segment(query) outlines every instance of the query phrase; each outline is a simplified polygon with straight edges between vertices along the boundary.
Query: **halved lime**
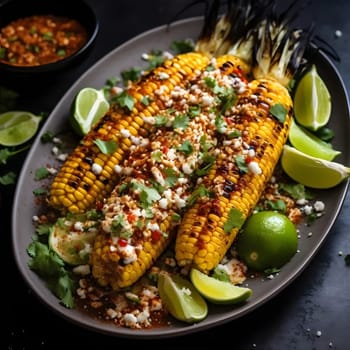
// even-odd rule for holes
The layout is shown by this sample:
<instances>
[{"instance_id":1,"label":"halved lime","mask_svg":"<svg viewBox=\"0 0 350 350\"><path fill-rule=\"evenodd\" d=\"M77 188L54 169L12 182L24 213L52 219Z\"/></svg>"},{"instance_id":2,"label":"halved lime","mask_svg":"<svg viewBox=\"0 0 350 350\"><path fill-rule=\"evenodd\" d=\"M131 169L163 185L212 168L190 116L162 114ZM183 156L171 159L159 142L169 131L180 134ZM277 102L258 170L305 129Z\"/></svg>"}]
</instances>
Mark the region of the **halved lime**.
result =
<instances>
[{"instance_id":1,"label":"halved lime","mask_svg":"<svg viewBox=\"0 0 350 350\"><path fill-rule=\"evenodd\" d=\"M319 158L310 156L302 152L291 146L285 145L281 157L281 164L283 169L288 176L297 182L309 187L323 189L331 188L339 184L350 176L350 168L347 167L339 163L329 161Z\"/></svg>"},{"instance_id":2,"label":"halved lime","mask_svg":"<svg viewBox=\"0 0 350 350\"><path fill-rule=\"evenodd\" d=\"M196 323L206 318L208 313L208 307L205 300L188 280L178 275L171 275L164 273L160 273L158 279L158 288L161 299L167 309L172 316L177 319L189 323Z\"/></svg>"},{"instance_id":3,"label":"halved lime","mask_svg":"<svg viewBox=\"0 0 350 350\"><path fill-rule=\"evenodd\" d=\"M219 280L213 277L207 275L197 269L192 268L190 272L190 278L194 286L203 297L209 301L216 304L234 304L242 302L248 299L252 294L252 290L249 288L236 285L229 282Z\"/></svg>"},{"instance_id":4,"label":"halved lime","mask_svg":"<svg viewBox=\"0 0 350 350\"><path fill-rule=\"evenodd\" d=\"M73 103L72 108L72 112L69 119L71 125L75 131L78 135L83 136L89 132L91 128L109 109L110 105L105 96L102 90L94 89L96 88L86 87L79 91L76 96Z\"/></svg>"},{"instance_id":5,"label":"halved lime","mask_svg":"<svg viewBox=\"0 0 350 350\"><path fill-rule=\"evenodd\" d=\"M17 146L22 144L28 141L37 133L39 126L42 117L26 111L18 111L10 111L0 114L0 144L4 146Z\"/></svg>"},{"instance_id":6,"label":"halved lime","mask_svg":"<svg viewBox=\"0 0 350 350\"><path fill-rule=\"evenodd\" d=\"M295 226L287 216L279 212L268 210L270 211L262 211L255 213L248 217L241 230L237 238L236 245L237 254L246 264L250 268L254 270L261 271L271 268L280 268L290 260L294 256L297 251L298 244L297 231Z\"/></svg>"},{"instance_id":7,"label":"halved lime","mask_svg":"<svg viewBox=\"0 0 350 350\"><path fill-rule=\"evenodd\" d=\"M334 149L330 143L324 141L319 138L314 134L303 127L298 125L295 121L292 121L291 127L289 133L289 140L292 145L297 149L309 155L330 161L331 161L342 152Z\"/></svg>"},{"instance_id":8,"label":"halved lime","mask_svg":"<svg viewBox=\"0 0 350 350\"><path fill-rule=\"evenodd\" d=\"M310 70L303 75L296 88L294 98L294 115L297 122L301 125L314 131L327 124L329 120L332 106L330 93L325 83L318 73L315 65L312 65Z\"/></svg>"},{"instance_id":9,"label":"halved lime","mask_svg":"<svg viewBox=\"0 0 350 350\"><path fill-rule=\"evenodd\" d=\"M93 223L74 221L59 219L52 227L49 237L49 247L65 262L71 265L79 265L88 263L90 254L94 240L97 234L97 230L93 229L88 229L87 226L93 227ZM81 229L72 230L74 225L83 227L85 224L85 230Z\"/></svg>"}]
</instances>

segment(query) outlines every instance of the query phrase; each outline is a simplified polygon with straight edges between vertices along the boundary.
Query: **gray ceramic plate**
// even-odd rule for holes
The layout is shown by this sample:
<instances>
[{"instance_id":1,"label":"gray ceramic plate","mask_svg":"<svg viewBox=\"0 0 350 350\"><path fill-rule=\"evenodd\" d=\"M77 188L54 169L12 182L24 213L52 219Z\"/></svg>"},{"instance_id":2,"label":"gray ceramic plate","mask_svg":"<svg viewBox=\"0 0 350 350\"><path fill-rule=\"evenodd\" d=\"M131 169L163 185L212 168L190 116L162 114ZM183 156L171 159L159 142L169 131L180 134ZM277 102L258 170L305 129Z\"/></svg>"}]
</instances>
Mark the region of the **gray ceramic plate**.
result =
<instances>
[{"instance_id":1,"label":"gray ceramic plate","mask_svg":"<svg viewBox=\"0 0 350 350\"><path fill-rule=\"evenodd\" d=\"M59 315L74 323L92 330L117 336L138 338L171 337L201 331L227 322L240 317L252 311L275 296L290 284L303 270L314 256L330 231L339 213L344 200L348 185L347 181L332 190L318 191L317 196L327 204L326 214L318 220L312 227L314 234L307 239L307 233L311 228L301 228L300 251L282 270L276 278L264 282L259 279L249 281L249 285L255 293L246 304L238 307L210 307L209 316L203 321L196 325L188 325L180 323L175 323L167 328L146 330L133 330L117 327L94 319L76 310L69 310L60 305L58 301L45 286L38 276L28 268L28 257L26 249L34 232L32 221L32 217L40 212L40 206L36 205L32 190L40 185L33 179L35 170L45 165L54 163L50 145L43 145L40 141L41 134L39 134L24 164L18 183L14 199L13 220L13 243L15 258L21 273L25 280L40 299ZM175 40L182 40L188 38L196 38L202 26L202 18L193 18L177 22L171 26L169 31L165 26L156 28L138 36L112 51L87 71L67 92L50 115L45 125L41 128L41 133L48 131L60 131L67 127L67 120L70 106L75 95L81 88L89 86L99 88L105 84L106 79L118 75L122 70L144 64L141 60L141 54L147 52L151 49L169 49L171 43ZM314 52L311 59L317 66L319 73L327 83L331 93L333 105L330 127L335 131L336 137L334 143L335 148L342 150L342 154L336 159L345 164L350 164L350 150L349 109L347 95L342 80L332 62L322 53Z\"/></svg>"}]
</instances>

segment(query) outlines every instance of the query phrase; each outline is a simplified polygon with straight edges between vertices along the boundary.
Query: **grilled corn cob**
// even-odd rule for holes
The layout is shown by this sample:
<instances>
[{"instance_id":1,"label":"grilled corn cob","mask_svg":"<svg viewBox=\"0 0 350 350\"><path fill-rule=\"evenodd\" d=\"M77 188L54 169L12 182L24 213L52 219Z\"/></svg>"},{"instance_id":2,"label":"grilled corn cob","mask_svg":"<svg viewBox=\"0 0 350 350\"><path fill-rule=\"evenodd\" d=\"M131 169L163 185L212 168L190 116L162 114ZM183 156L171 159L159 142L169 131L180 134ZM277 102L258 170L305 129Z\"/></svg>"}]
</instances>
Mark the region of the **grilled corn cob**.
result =
<instances>
[{"instance_id":1,"label":"grilled corn cob","mask_svg":"<svg viewBox=\"0 0 350 350\"><path fill-rule=\"evenodd\" d=\"M199 197L194 205L185 213L177 234L175 250L179 266L192 265L206 273L210 272L221 260L233 242L241 225L255 206L278 161L283 146L287 138L292 112L292 102L288 91L276 81L265 79L250 81L249 87L240 97L230 120L230 133L235 132L238 136L225 142L220 149L220 153L215 164L207 175L201 179L200 186L206 189L206 195ZM279 121L271 113L271 109L277 105L282 106L286 113L284 121Z\"/></svg>"},{"instance_id":2,"label":"grilled corn cob","mask_svg":"<svg viewBox=\"0 0 350 350\"><path fill-rule=\"evenodd\" d=\"M180 55L168 60L161 66L156 68L142 78L140 82L129 87L126 93L134 99L134 107L130 113L119 106L114 106L93 128L73 151L60 169L51 186L49 201L50 205L63 211L76 212L82 212L90 208L98 201L102 201L112 190L116 184L117 178L114 168L128 154L131 144L129 138L122 138L122 132L126 130L136 137L140 135L145 136L152 130L152 126L144 121L144 117L153 116L166 107L166 101L175 86L184 86L190 78L194 76L195 72L204 68L210 60L204 54L194 52ZM115 142L117 149L111 154L104 154L95 143L96 140L111 141ZM152 102L148 106L141 102L145 96ZM162 98L158 98L161 93Z\"/></svg>"},{"instance_id":3,"label":"grilled corn cob","mask_svg":"<svg viewBox=\"0 0 350 350\"><path fill-rule=\"evenodd\" d=\"M255 62L252 71L256 79L249 83L249 87L239 98L238 104L230 111L228 133L237 136L230 140L223 141L219 157L207 176L202 178L199 186L205 190L194 205L186 211L177 234L175 246L175 255L179 266L193 266L208 274L216 267L232 244L241 226L256 205L279 159L283 146L287 139L292 116L292 100L287 87L300 64L309 33L301 31L288 31L284 18L272 17L268 20L263 21L258 32L258 45L254 50L255 54L252 62Z\"/></svg>"},{"instance_id":4,"label":"grilled corn cob","mask_svg":"<svg viewBox=\"0 0 350 350\"><path fill-rule=\"evenodd\" d=\"M172 99L167 102L171 108L161 112L160 116L156 117L152 124L163 121L158 129L147 138L138 138L130 149L129 158L123 160L118 168L121 175L121 180L103 206L104 217L101 224L102 228L96 239L91 257L92 271L93 275L101 285L111 285L113 289L120 289L131 285L146 272L174 238L175 230L179 223L184 209L190 198L193 180L214 162L221 125L217 120L217 113L233 103L236 95L235 91L243 91L246 83L241 77L242 73L236 57L224 56L212 62L210 71L204 71L194 80L188 82L186 89L177 87L171 92Z\"/></svg>"}]
</instances>

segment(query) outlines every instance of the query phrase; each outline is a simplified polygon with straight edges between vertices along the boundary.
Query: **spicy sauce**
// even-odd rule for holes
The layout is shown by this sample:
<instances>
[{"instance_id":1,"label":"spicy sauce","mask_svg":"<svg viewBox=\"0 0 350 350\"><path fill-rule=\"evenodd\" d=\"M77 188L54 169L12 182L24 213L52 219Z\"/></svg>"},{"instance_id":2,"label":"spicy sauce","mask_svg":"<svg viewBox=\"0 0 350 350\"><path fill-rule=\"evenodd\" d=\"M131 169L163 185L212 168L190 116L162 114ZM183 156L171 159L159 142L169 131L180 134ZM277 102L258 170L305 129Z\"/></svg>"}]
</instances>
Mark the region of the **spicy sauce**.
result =
<instances>
[{"instance_id":1,"label":"spicy sauce","mask_svg":"<svg viewBox=\"0 0 350 350\"><path fill-rule=\"evenodd\" d=\"M49 15L34 15L13 21L1 29L0 34L0 62L12 65L21 66L36 66L55 62L61 60L70 56L79 50L87 41L87 31L78 21L69 18Z\"/></svg>"}]
</instances>

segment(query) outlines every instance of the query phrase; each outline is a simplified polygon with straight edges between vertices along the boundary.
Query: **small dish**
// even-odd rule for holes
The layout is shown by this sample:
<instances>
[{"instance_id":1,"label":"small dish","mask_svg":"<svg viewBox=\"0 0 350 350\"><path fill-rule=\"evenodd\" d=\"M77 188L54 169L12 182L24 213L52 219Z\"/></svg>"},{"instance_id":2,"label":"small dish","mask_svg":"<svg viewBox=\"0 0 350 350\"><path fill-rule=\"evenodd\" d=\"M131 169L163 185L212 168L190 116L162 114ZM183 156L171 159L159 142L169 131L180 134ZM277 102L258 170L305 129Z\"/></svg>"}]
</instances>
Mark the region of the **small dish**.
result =
<instances>
[{"instance_id":1,"label":"small dish","mask_svg":"<svg viewBox=\"0 0 350 350\"><path fill-rule=\"evenodd\" d=\"M61 49L61 56L44 63L38 63L31 65L27 62L22 64L0 61L0 72L12 78L19 77L28 77L32 78L41 75L61 70L76 62L84 56L90 48L95 40L99 29L99 22L92 8L82 0L75 0L73 7L70 0L49 1L43 0L8 0L0 5L0 30L16 20L37 16L43 18L47 16L55 16L55 18L63 18L78 22L77 24L81 26L85 29L86 35L82 44L73 51L68 54L68 50L63 55ZM35 44L26 44L32 46L33 55L43 49ZM33 30L37 30L35 33L36 36L48 34L52 35L53 31L49 31L43 34L33 26ZM11 32L8 36L8 41L11 41ZM48 37L47 41L55 39ZM23 57L23 54L17 56L18 58ZM34 33L29 31L28 36ZM32 36L28 41L35 39ZM14 41L16 38L16 33L14 33ZM18 45L22 42L18 40ZM5 50L3 47L3 55Z\"/></svg>"}]
</instances>

